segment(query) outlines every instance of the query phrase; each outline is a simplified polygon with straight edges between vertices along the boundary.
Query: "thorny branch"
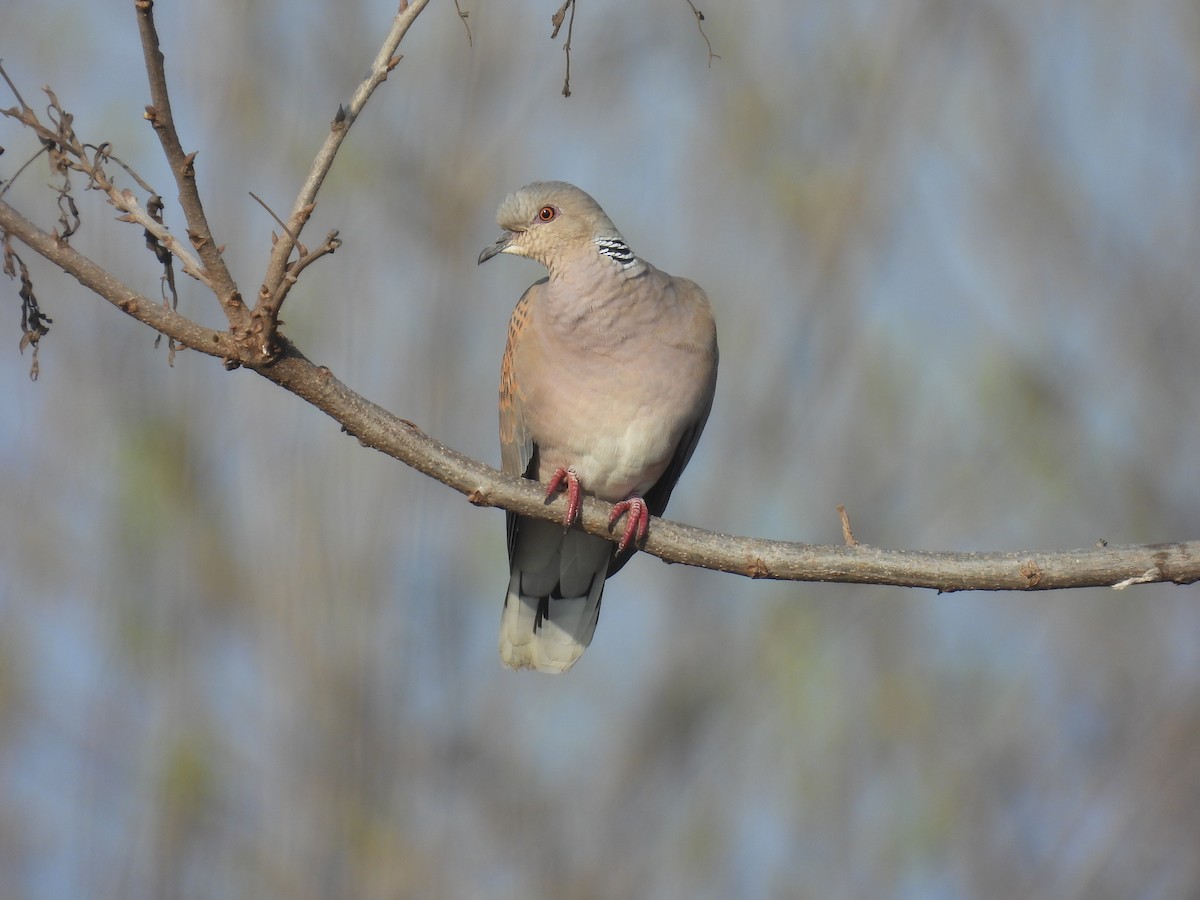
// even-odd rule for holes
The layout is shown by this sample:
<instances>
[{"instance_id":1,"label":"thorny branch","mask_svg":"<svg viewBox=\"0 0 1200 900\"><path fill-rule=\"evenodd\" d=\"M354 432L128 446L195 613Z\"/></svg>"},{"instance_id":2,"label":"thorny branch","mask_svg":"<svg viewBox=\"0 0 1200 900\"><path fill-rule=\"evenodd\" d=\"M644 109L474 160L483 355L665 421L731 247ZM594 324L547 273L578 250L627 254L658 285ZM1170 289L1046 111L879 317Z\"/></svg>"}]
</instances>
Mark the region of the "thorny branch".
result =
<instances>
[{"instance_id":1,"label":"thorny branch","mask_svg":"<svg viewBox=\"0 0 1200 900\"><path fill-rule=\"evenodd\" d=\"M298 240L343 135L371 93L398 61L392 54L407 28L427 2L404 3L372 72L337 118L274 248L256 314L263 318L260 336L271 335L271 342L249 347L239 334L206 329L177 312L168 257L178 257L184 270L225 299L227 311L237 287L225 282L219 250L192 217L200 206L184 195L194 191L192 158L163 145L169 157L183 165L176 170L183 205L193 205L188 224L201 260L190 255L162 224L162 199L137 178L150 197L144 209L129 190L117 189L104 168L113 158L106 145L82 145L74 135L69 117L49 90L52 127L45 126L14 89L20 108L0 111L36 133L56 172L86 174L89 188L104 191L126 220L144 227L150 247L164 264L164 291L172 293L172 303L157 302L133 290L71 246L65 234L44 232L0 198L0 231L4 236L4 271L21 281L23 346L35 346L51 321L40 312L26 266L10 248L14 237L118 308L184 347L251 369L330 415L364 445L384 452L466 495L471 504L500 507L550 521L561 521L561 500L546 501L542 485L504 474L456 452L352 391L323 367L314 365L284 337L273 331L286 288L305 266L338 247L336 231L311 253ZM936 553L877 549L855 540L845 510L841 510L845 546L822 546L729 536L656 519L643 549L665 560L759 578L903 585L940 590L1034 590L1105 585L1120 588L1151 582L1193 583L1200 580L1200 541L1127 547L1104 546L1066 552L982 553ZM172 133L156 37L147 44L147 68L163 92L151 116L160 135ZM610 504L586 497L579 525L587 532L614 539L609 530ZM69 202L64 209L63 233L78 227ZM139 22L148 22L151 0L138 0ZM59 197L70 196L69 187L59 187Z\"/></svg>"}]
</instances>

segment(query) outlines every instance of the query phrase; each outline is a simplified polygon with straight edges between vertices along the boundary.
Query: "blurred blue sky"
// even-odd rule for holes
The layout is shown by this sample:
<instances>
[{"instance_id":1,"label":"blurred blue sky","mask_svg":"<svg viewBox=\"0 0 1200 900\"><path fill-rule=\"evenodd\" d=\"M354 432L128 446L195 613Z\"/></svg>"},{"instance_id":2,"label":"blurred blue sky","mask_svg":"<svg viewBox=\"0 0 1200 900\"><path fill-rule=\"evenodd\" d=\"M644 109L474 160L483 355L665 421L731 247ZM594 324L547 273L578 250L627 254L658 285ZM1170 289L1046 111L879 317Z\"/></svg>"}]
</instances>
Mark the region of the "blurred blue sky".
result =
<instances>
[{"instance_id":1,"label":"blurred blue sky","mask_svg":"<svg viewBox=\"0 0 1200 900\"><path fill-rule=\"evenodd\" d=\"M51 327L36 384L19 354L15 289L1 291L0 338L0 771L0 879L23 897L125 896L468 896L1129 896L1194 897L1196 815L1170 803L1197 784L1198 594L1194 586L1020 597L767 584L636 560L609 587L595 643L569 679L529 679L500 672L493 647L505 574L502 518L340 437L333 422L257 378L183 352L172 369L148 332L26 253ZM668 516L719 531L828 543L840 541L839 502L867 544L938 549L1025 549L1193 539L1200 530L1197 261L1200 13L1192 3L1031 2L717 4L704 8L713 64L684 2L582 4L575 24L571 99L561 98L564 53L548 36L553 3L470 8L471 46L451 4L432 4L409 33L402 61L356 125L323 192L308 238L339 228L345 246L308 271L284 311L289 335L352 387L460 450L496 464L495 375L511 305L539 271L513 259L474 266L504 194L532 179L565 178L595 195L639 254L706 287L718 312L723 367L713 417ZM257 289L272 226L249 190L284 214L334 112L362 76L393 11L385 4L230 3L156 6L178 122L227 258L246 295ZM29 102L49 82L89 141L105 140L170 200L169 177L141 111L148 98L131 5L50 3L1 5L0 59ZM136 233L88 195L77 246L153 297L158 272ZM50 226L45 167L32 166L6 198ZM35 145L3 123L0 177L9 178ZM181 311L218 325L217 304L181 276Z\"/></svg>"}]
</instances>

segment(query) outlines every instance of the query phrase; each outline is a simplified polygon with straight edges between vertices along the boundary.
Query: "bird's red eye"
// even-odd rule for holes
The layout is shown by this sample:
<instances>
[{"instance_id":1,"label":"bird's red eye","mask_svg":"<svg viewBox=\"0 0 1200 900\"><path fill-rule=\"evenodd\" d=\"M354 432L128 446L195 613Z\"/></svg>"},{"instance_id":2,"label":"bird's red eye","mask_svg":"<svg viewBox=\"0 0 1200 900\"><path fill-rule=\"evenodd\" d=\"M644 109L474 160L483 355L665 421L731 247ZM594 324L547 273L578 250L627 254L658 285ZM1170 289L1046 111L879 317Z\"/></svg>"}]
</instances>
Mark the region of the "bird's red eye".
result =
<instances>
[{"instance_id":1,"label":"bird's red eye","mask_svg":"<svg viewBox=\"0 0 1200 900\"><path fill-rule=\"evenodd\" d=\"M538 214L539 219L544 222L552 221L557 216L557 210L552 206L543 206L540 210Z\"/></svg>"}]
</instances>

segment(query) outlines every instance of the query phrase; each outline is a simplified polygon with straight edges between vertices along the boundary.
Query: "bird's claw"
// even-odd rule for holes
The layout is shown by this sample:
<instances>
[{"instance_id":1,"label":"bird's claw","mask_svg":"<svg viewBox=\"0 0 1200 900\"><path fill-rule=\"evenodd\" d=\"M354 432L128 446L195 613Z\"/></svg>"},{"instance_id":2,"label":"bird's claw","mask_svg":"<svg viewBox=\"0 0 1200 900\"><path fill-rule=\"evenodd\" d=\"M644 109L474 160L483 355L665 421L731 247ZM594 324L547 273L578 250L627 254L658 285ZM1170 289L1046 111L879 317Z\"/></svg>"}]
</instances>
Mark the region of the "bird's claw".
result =
<instances>
[{"instance_id":1,"label":"bird's claw","mask_svg":"<svg viewBox=\"0 0 1200 900\"><path fill-rule=\"evenodd\" d=\"M559 467L553 474L547 486L546 496L548 500L561 489L565 482L567 494L567 507L563 523L565 528L569 528L574 521L578 519L581 507L582 497L580 483L574 469Z\"/></svg>"},{"instance_id":2,"label":"bird's claw","mask_svg":"<svg viewBox=\"0 0 1200 900\"><path fill-rule=\"evenodd\" d=\"M640 543L644 541L648 533L650 514L645 500L639 496L634 496L619 502L615 504L609 519L610 528L621 516L627 513L628 517L624 532L618 546L618 552L622 552L632 543Z\"/></svg>"}]
</instances>

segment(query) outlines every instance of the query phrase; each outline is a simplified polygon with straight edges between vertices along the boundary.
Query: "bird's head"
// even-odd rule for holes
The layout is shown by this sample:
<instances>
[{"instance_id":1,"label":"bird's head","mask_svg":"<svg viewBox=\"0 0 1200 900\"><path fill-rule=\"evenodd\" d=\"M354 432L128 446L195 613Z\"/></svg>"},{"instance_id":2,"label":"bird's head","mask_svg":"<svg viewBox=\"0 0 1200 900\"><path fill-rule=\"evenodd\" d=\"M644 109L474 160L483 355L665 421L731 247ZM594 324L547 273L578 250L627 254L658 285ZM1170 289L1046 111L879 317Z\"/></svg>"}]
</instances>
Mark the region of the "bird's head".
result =
<instances>
[{"instance_id":1,"label":"bird's head","mask_svg":"<svg viewBox=\"0 0 1200 900\"><path fill-rule=\"evenodd\" d=\"M576 255L589 252L615 256L610 249L614 246L621 248L632 258L632 254L609 218L591 196L573 185L563 182L534 182L512 193L502 203L497 214L497 222L505 230L501 237L483 250L478 259L480 264L502 252L529 258L546 266L553 276L556 265L561 261Z\"/></svg>"}]
</instances>

